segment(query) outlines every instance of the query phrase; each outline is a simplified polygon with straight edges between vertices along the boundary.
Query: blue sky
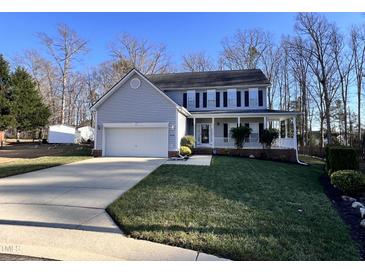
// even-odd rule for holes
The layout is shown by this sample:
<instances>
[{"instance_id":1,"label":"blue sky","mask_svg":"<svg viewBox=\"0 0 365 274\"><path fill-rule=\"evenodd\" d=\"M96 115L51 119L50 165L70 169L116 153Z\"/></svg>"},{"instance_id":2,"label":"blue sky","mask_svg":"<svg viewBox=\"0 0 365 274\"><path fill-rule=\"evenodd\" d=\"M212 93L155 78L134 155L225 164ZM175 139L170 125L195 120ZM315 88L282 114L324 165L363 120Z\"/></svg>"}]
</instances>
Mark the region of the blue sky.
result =
<instances>
[{"instance_id":1,"label":"blue sky","mask_svg":"<svg viewBox=\"0 0 365 274\"><path fill-rule=\"evenodd\" d=\"M272 32L277 39L286 34L290 34L293 30L296 13L0 13L1 30L0 52L10 59L28 49L43 49L36 36L37 31L53 35L57 24L65 23L78 32L80 36L89 41L90 51L84 61L84 66L93 66L110 58L108 50L108 45L119 33L126 32L138 37L147 39L157 43L162 42L166 44L173 61L178 64L183 54L193 51L204 50L210 55L214 57L219 54L221 41L225 36L233 34L238 29L253 28L258 27ZM345 31L354 23L365 22L365 14L357 13L327 13L326 15L330 21L334 21Z\"/></svg>"},{"instance_id":2,"label":"blue sky","mask_svg":"<svg viewBox=\"0 0 365 274\"><path fill-rule=\"evenodd\" d=\"M10 60L28 49L44 50L36 36L37 32L44 32L50 35L54 35L57 24L65 23L78 32L81 37L88 40L90 51L79 68L89 68L109 59L108 45L116 38L119 33L127 32L139 38L144 38L157 43L161 42L167 45L168 51L174 63L178 66L184 53L195 51L205 50L213 58L217 56L221 49L221 40L225 37L231 35L238 29L253 28L260 28L272 32L278 41L282 35L292 34L296 13L0 13L0 30L1 34L0 45L0 53ZM336 23L344 32L348 31L352 24L365 23L365 13L325 13L326 17L331 21ZM356 88L350 87L350 104L354 112L356 105ZM364 122L365 117L363 109L362 114Z\"/></svg>"}]
</instances>

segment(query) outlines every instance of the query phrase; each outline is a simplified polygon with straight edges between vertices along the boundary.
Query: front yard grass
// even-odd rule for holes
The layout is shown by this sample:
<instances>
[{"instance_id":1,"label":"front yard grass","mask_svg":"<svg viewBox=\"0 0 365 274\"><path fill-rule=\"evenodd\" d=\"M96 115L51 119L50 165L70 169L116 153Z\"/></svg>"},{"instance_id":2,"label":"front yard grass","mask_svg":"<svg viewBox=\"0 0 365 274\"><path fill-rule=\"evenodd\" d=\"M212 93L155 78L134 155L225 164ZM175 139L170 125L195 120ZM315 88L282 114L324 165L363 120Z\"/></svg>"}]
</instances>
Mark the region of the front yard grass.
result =
<instances>
[{"instance_id":1,"label":"front yard grass","mask_svg":"<svg viewBox=\"0 0 365 274\"><path fill-rule=\"evenodd\" d=\"M317 166L308 166L250 159L219 156L213 158L211 167L171 165L164 165L160 167L109 206L107 210L114 219L128 234L133 237L196 250L235 260L360 260L359 249L351 238L348 230L324 193L319 180L323 170Z\"/></svg>"},{"instance_id":2,"label":"front yard grass","mask_svg":"<svg viewBox=\"0 0 365 274\"><path fill-rule=\"evenodd\" d=\"M27 159L17 159L13 161L2 163L0 165L0 178L6 177L33 171L51 167L66 164L91 158L91 149L88 147L83 147L74 145L67 147L62 155L52 156L44 156L35 158Z\"/></svg>"}]
</instances>

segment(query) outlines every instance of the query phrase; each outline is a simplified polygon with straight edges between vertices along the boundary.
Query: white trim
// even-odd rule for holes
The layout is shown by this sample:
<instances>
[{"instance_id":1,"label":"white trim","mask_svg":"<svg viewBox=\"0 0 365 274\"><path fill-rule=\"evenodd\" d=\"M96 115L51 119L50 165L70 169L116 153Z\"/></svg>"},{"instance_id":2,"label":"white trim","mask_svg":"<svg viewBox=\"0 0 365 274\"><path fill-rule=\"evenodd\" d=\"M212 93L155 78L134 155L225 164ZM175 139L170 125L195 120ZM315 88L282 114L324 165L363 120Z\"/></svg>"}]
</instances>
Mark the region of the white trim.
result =
<instances>
[{"instance_id":1,"label":"white trim","mask_svg":"<svg viewBox=\"0 0 365 274\"><path fill-rule=\"evenodd\" d=\"M148 123L142 122L144 123L140 123L134 122L136 123L105 123L103 124L103 128L159 128L157 127L164 128L168 128L169 123L168 122L154 123Z\"/></svg>"},{"instance_id":2,"label":"white trim","mask_svg":"<svg viewBox=\"0 0 365 274\"><path fill-rule=\"evenodd\" d=\"M96 150L97 146L97 142L98 138L97 140L98 130L97 116L97 112L95 112L95 116L94 131L94 150Z\"/></svg>"},{"instance_id":3,"label":"white trim","mask_svg":"<svg viewBox=\"0 0 365 274\"><path fill-rule=\"evenodd\" d=\"M219 118L223 118L227 117L231 118L238 117L247 117L251 118L256 117L273 116L277 116L292 117L296 115L300 115L302 113L297 112L289 113L232 113L211 113L207 112L209 113L191 113L191 117L194 118L213 118L211 117Z\"/></svg>"}]
</instances>

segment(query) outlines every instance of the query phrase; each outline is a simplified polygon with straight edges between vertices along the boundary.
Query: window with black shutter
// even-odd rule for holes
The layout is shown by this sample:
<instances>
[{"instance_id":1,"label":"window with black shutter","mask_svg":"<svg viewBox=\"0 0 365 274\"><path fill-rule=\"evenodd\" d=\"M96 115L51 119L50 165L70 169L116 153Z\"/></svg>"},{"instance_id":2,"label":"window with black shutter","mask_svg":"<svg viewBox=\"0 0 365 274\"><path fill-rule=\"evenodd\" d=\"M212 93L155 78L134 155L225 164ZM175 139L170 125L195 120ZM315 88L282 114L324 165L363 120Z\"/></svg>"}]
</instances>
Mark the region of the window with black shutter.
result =
<instances>
[{"instance_id":1,"label":"window with black shutter","mask_svg":"<svg viewBox=\"0 0 365 274\"><path fill-rule=\"evenodd\" d=\"M187 93L184 93L183 96L183 107L187 108Z\"/></svg>"},{"instance_id":2,"label":"window with black shutter","mask_svg":"<svg viewBox=\"0 0 365 274\"><path fill-rule=\"evenodd\" d=\"M220 92L216 92L216 107L220 107Z\"/></svg>"},{"instance_id":3,"label":"window with black shutter","mask_svg":"<svg viewBox=\"0 0 365 274\"><path fill-rule=\"evenodd\" d=\"M245 107L249 107L249 91L245 91Z\"/></svg>"},{"instance_id":4,"label":"window with black shutter","mask_svg":"<svg viewBox=\"0 0 365 274\"><path fill-rule=\"evenodd\" d=\"M227 92L223 92L223 107L227 107Z\"/></svg>"},{"instance_id":5,"label":"window with black shutter","mask_svg":"<svg viewBox=\"0 0 365 274\"><path fill-rule=\"evenodd\" d=\"M195 95L196 99L195 97L196 101L195 99L195 104L196 108L199 108L200 104L200 95L201 94L197 93Z\"/></svg>"},{"instance_id":6,"label":"window with black shutter","mask_svg":"<svg viewBox=\"0 0 365 274\"><path fill-rule=\"evenodd\" d=\"M226 123L224 123L223 127L224 125L224 136L222 137L227 138L228 138L228 124Z\"/></svg>"},{"instance_id":7,"label":"window with black shutter","mask_svg":"<svg viewBox=\"0 0 365 274\"><path fill-rule=\"evenodd\" d=\"M206 108L207 106L207 92L204 92L203 95L203 108Z\"/></svg>"},{"instance_id":8,"label":"window with black shutter","mask_svg":"<svg viewBox=\"0 0 365 274\"><path fill-rule=\"evenodd\" d=\"M237 91L236 97L237 101L237 107L241 107L241 91Z\"/></svg>"},{"instance_id":9,"label":"window with black shutter","mask_svg":"<svg viewBox=\"0 0 365 274\"><path fill-rule=\"evenodd\" d=\"M260 90L258 92L258 104L259 106L263 106L263 92L264 91Z\"/></svg>"}]
</instances>

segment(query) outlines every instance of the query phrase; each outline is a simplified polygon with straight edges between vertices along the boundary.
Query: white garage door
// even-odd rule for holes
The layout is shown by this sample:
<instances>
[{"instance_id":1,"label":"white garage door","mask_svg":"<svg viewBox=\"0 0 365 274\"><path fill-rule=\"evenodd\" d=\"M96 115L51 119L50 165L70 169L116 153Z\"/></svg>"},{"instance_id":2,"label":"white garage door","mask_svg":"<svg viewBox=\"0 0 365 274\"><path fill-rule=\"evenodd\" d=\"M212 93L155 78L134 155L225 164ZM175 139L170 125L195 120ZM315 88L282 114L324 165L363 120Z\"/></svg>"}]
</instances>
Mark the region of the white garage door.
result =
<instances>
[{"instance_id":1,"label":"white garage door","mask_svg":"<svg viewBox=\"0 0 365 274\"><path fill-rule=\"evenodd\" d=\"M122 127L124 128L105 128L105 156L132 156L155 157L168 157L168 128L158 127L154 128L144 127L128 128Z\"/></svg>"}]
</instances>

